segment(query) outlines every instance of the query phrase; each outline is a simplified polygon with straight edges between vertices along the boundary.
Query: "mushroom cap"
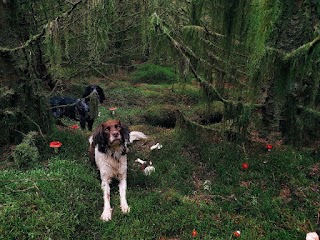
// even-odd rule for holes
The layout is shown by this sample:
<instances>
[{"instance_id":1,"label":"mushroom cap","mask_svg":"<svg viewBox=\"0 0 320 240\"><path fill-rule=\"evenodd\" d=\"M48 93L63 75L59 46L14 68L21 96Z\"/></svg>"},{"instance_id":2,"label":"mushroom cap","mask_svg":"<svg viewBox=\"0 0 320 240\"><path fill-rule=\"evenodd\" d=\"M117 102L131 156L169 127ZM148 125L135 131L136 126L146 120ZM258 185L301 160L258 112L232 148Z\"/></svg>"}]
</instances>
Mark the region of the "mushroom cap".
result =
<instances>
[{"instance_id":1,"label":"mushroom cap","mask_svg":"<svg viewBox=\"0 0 320 240\"><path fill-rule=\"evenodd\" d=\"M71 129L79 129L79 126L76 124L69 127L73 128Z\"/></svg>"},{"instance_id":2,"label":"mushroom cap","mask_svg":"<svg viewBox=\"0 0 320 240\"><path fill-rule=\"evenodd\" d=\"M241 233L238 229L237 232L236 230L233 234L234 237L240 237Z\"/></svg>"},{"instance_id":3,"label":"mushroom cap","mask_svg":"<svg viewBox=\"0 0 320 240\"><path fill-rule=\"evenodd\" d=\"M248 169L249 168L249 164L247 162L243 162L245 163L242 163L242 169Z\"/></svg>"},{"instance_id":4,"label":"mushroom cap","mask_svg":"<svg viewBox=\"0 0 320 240\"><path fill-rule=\"evenodd\" d=\"M62 146L62 143L58 141L54 141L50 142L50 145L49 146L53 148L58 148Z\"/></svg>"},{"instance_id":5,"label":"mushroom cap","mask_svg":"<svg viewBox=\"0 0 320 240\"><path fill-rule=\"evenodd\" d=\"M109 109L110 111L114 111L118 108L114 107L110 107Z\"/></svg>"},{"instance_id":6,"label":"mushroom cap","mask_svg":"<svg viewBox=\"0 0 320 240\"><path fill-rule=\"evenodd\" d=\"M270 144L268 144L267 147L267 149L272 149L273 146Z\"/></svg>"}]
</instances>

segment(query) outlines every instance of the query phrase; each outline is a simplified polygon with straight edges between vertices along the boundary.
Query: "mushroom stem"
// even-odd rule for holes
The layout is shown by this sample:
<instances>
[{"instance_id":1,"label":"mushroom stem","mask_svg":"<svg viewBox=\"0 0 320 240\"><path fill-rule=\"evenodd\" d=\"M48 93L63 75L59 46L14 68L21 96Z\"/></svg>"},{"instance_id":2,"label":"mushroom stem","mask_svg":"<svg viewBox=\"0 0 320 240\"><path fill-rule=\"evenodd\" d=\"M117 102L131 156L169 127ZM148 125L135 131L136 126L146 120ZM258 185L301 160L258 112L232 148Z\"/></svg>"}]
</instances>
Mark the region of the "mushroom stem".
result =
<instances>
[{"instance_id":1,"label":"mushroom stem","mask_svg":"<svg viewBox=\"0 0 320 240\"><path fill-rule=\"evenodd\" d=\"M139 158L138 158L134 161L141 164L146 164L146 161L144 161Z\"/></svg>"}]
</instances>

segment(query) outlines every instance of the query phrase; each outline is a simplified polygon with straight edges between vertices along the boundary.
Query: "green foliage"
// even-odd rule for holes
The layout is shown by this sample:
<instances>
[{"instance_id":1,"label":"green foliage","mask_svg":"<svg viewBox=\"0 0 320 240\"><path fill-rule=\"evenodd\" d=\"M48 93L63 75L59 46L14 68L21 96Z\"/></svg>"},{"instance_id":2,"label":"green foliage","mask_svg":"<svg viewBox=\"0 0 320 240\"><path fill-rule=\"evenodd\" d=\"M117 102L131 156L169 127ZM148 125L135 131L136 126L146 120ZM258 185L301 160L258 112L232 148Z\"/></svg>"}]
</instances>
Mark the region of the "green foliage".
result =
<instances>
[{"instance_id":1,"label":"green foliage","mask_svg":"<svg viewBox=\"0 0 320 240\"><path fill-rule=\"evenodd\" d=\"M297 145L301 145L301 142L308 143L313 143L317 139L320 134L320 133L317 127L320 123L320 116L319 112L313 110L308 108L306 108L301 111L301 113L296 115L293 119L289 119L292 121L288 121L288 135L291 134L290 139L292 139L291 143ZM290 110L297 111L297 109L296 109L292 109Z\"/></svg>"},{"instance_id":2,"label":"green foliage","mask_svg":"<svg viewBox=\"0 0 320 240\"><path fill-rule=\"evenodd\" d=\"M316 210L319 196L317 168L319 160L319 156L289 148L275 146L270 153L262 147L245 144L239 145L214 139L213 134L206 129L202 132L196 127L177 128L173 129L155 127L140 121L140 116L147 112L143 104L148 103L156 96L153 92L159 92L162 102L151 110L156 113L166 116L170 104L165 105L165 98L170 102L175 98L175 107L183 108L183 103L188 102L190 112L202 107L195 99L198 93L193 87L186 86L186 92L179 88L168 92L168 85L151 85L145 84L130 86L121 82L108 89L109 105L117 103L118 109L115 116L111 115L106 106L99 105L100 116L94 124L98 124L107 118L114 117L132 121L129 127L143 127L148 139L130 144L128 156L128 185L127 198L132 212L123 216L119 207L120 202L117 181L111 184L111 202L113 209L112 221L106 223L99 220L103 204L102 193L95 169L90 166L87 153L89 132L80 130L72 130L68 128L56 129L47 137L49 141L58 140L63 144L56 156L46 143L41 148L44 164L31 170L7 169L0 174L0 234L5 239L89 239L93 237L97 239L190 239L193 228L197 230L199 239L212 239L223 240L232 238L232 232L240 229L243 239L257 239L266 240L281 239L286 240L303 239L305 232L316 227ZM133 161L137 158L152 161L156 171L149 176L144 175L139 165ZM250 119L250 108L241 105L241 113ZM157 142L161 143L163 148L150 151L150 146ZM240 165L244 162L249 162L249 169L243 170ZM222 103L215 103L211 106L222 111ZM206 180L210 181L209 188L203 188ZM67 125L76 124L68 120Z\"/></svg>"},{"instance_id":3,"label":"green foliage","mask_svg":"<svg viewBox=\"0 0 320 240\"><path fill-rule=\"evenodd\" d=\"M0 177L0 200L2 204L0 211L0 233L7 239L17 238L24 239L51 238L76 239L86 239L93 235L100 238L125 239L157 239L162 237L186 239L190 238L192 229L197 229L199 238L221 240L230 237L235 230L241 230L243 238L270 240L281 236L283 240L300 239L305 235L304 229L313 229L304 219L311 219L315 215L314 204L319 195L315 190L317 180L316 176L310 178L306 177L317 160L302 152L296 152L291 149L273 149L271 153L264 150L252 150L246 145L244 152L242 147L227 143L211 143L200 137L196 139L194 134L186 129L185 131L164 131L157 135L157 140L163 145L162 149L150 153L149 158L157 170L150 176L145 176L133 161L134 157L142 156L135 143L130 146L128 184L128 201L131 208L130 214L124 215L120 212L117 185L112 183L112 204L114 208L112 222L102 223L99 219L102 208L102 193L94 170L82 161L82 147L77 150L77 161L72 161L66 154L63 161L60 156L52 157L46 167L28 171L5 171ZM240 168L243 161L249 162L249 169L245 171ZM210 189L204 190L204 180L211 180Z\"/></svg>"},{"instance_id":4,"label":"green foliage","mask_svg":"<svg viewBox=\"0 0 320 240\"><path fill-rule=\"evenodd\" d=\"M221 122L223 118L224 114L225 111L223 102L218 101L214 101L210 103L200 104L193 108L193 111L189 111L189 112L188 116L192 118L192 120L204 125Z\"/></svg>"},{"instance_id":5,"label":"green foliage","mask_svg":"<svg viewBox=\"0 0 320 240\"><path fill-rule=\"evenodd\" d=\"M88 3L90 11L87 12L87 21L84 25L87 39L88 56L89 60L92 64L96 64L101 62L101 59L104 54L109 46L110 39L109 35L112 28L112 22L114 22L116 17L115 12L115 1L92 1Z\"/></svg>"},{"instance_id":6,"label":"green foliage","mask_svg":"<svg viewBox=\"0 0 320 240\"><path fill-rule=\"evenodd\" d=\"M93 174L88 171L88 167L76 162L56 159L52 159L47 169L37 169L30 171L9 171L3 172L0 178L0 186L1 190L0 199L2 206L0 210L0 232L3 239L72 239L76 232L81 232L85 227L85 223L89 224L99 217L96 212L91 210L96 206L100 193L98 186L98 181ZM91 194L87 195L91 190Z\"/></svg>"},{"instance_id":7,"label":"green foliage","mask_svg":"<svg viewBox=\"0 0 320 240\"><path fill-rule=\"evenodd\" d=\"M86 133L79 129L74 130L70 128L68 130L68 128L63 131L60 131L56 129L52 131L52 133L48 136L49 142L53 141L58 141L62 143L62 145L59 149L58 151L60 155L66 157L64 158L76 159L80 151L82 156L87 156L88 146L88 138L86 135ZM45 148L44 154L53 153L53 149L49 148L49 143L48 144ZM64 123L70 126L74 124L78 124L78 122L73 121L66 119Z\"/></svg>"},{"instance_id":8,"label":"green foliage","mask_svg":"<svg viewBox=\"0 0 320 240\"><path fill-rule=\"evenodd\" d=\"M168 83L173 83L177 81L177 76L171 67L166 67L158 65L152 64L143 64L138 66L137 65L137 69L134 73L133 76L133 80L136 82L140 82L153 84Z\"/></svg>"},{"instance_id":9,"label":"green foliage","mask_svg":"<svg viewBox=\"0 0 320 240\"><path fill-rule=\"evenodd\" d=\"M177 109L175 106L171 105L154 105L146 109L144 116L145 118L147 123L154 126L170 127L174 127L175 126L176 118L176 113Z\"/></svg>"},{"instance_id":10,"label":"green foliage","mask_svg":"<svg viewBox=\"0 0 320 240\"><path fill-rule=\"evenodd\" d=\"M202 128L168 129L159 128L158 125L167 126L168 119L173 122L171 104L178 110L189 108L188 103L196 104L198 95L187 96L191 91L168 90L168 86L178 80L173 70L168 68L158 70L159 66L139 65L134 81L143 83L125 87L117 82L108 92L108 104L118 106L117 114L112 116L105 106L100 106L101 116L94 124L98 124L107 118L116 117L134 124L141 124L141 116L145 115L150 123L157 126L147 128L159 132L135 149L136 144L131 145L130 157L139 157L143 149L147 160L151 160L156 168L156 172L150 176L145 176L134 162L129 160L128 200L133 212L125 216L115 207L113 221L107 224L97 221L101 212L102 196L94 171L86 164L88 143L87 138L91 133L71 130L55 131L47 138L61 141L63 145L56 157L49 154L45 166L33 171L5 171L0 177L0 234L10 239L54 238L77 239L101 238L120 239L152 239L167 238L189 239L192 229L198 229L200 239L230 239L234 230L241 229L243 239L303 239L306 230L315 228L314 216L319 196L317 168L319 159L293 149L275 149L271 152L245 144L237 145L219 141L211 142L209 129ZM51 72L60 78L70 74L61 64L82 66L80 71L90 69L101 74L94 66L126 63L132 58L125 42L148 46L156 56L147 56L160 62L177 63L181 73L187 72L191 62L199 74L207 77L206 81L223 89L222 98L240 99L239 104L226 100L225 110L226 116L231 119L237 132L245 132L252 118L252 108L241 101L263 102L268 96L269 104L277 109L268 109L277 121L282 120L283 107L288 107L287 115L297 111L296 103L316 107L320 74L313 68L318 66L318 45L307 52L305 47L297 54L287 54L297 59L283 63L283 51L291 49L290 38L295 32L285 31L300 17L290 15L294 10L308 19L313 19L305 6L310 6L310 1L303 1L301 9L293 9L299 2L273 0L267 1L228 1L218 0L208 1L192 0L191 2L181 1L163 1L161 17L168 16L163 22L154 17L153 34L157 33L159 25L165 25L160 35L156 35L159 41L150 44L134 39L132 32L125 30L140 22L131 16L141 16L128 10L142 7L135 2L127 8L122 9L130 1L123 1L119 5L114 1L88 1L84 11L73 11L70 19L63 19L55 9L38 15L23 14L26 23L29 16L33 16L32 21L53 21L48 27L47 58ZM303 109L298 119L288 116L293 126L290 133L293 137L308 132L316 133L319 117L316 111ZM294 96L311 96L285 106L288 91L293 89L296 81L305 92L289 92ZM249 96L253 87L265 87L266 96ZM160 142L164 147L158 151L149 151L152 142ZM24 91L21 103L29 96L38 97L33 91ZM119 206L119 202L115 189L112 195L112 206ZM240 168L243 161L249 162L249 170L245 171ZM205 179L212 182L210 190L203 189ZM54 4L64 11L70 2ZM36 114L24 118L29 125L37 126L31 121ZM26 11L37 10L37 6L27 1L30 5ZM32 100L30 113L39 105ZM29 84L21 84L20 89L28 89ZM185 55L176 55L179 47ZM236 93L227 87L240 89ZM146 7L142 18L149 13ZM158 84L146 87L144 83ZM11 109L6 109L6 115L10 115ZM39 5L47 4L50 8L50 0ZM294 46L299 46L302 42L296 41ZM186 6L190 6L191 11L185 11ZM285 7L288 15L282 14ZM213 108L205 112L210 115ZM153 105L146 110L146 104ZM243 72L244 79L238 76ZM84 21L72 21L80 18ZM46 145L46 151L52 150ZM161 5L155 0L154 5ZM18 115L14 120L21 120Z\"/></svg>"},{"instance_id":11,"label":"green foliage","mask_svg":"<svg viewBox=\"0 0 320 240\"><path fill-rule=\"evenodd\" d=\"M281 15L282 6L283 2L277 0L262 2L258 0L252 2L248 16L247 20L246 18L248 28L247 33L246 44L250 54L250 63L248 66L248 70L253 76L258 69L259 72L261 66L265 63L262 62L265 56L266 52L266 47L271 39L271 34L275 32L275 29L278 19Z\"/></svg>"},{"instance_id":12,"label":"green foliage","mask_svg":"<svg viewBox=\"0 0 320 240\"><path fill-rule=\"evenodd\" d=\"M34 132L30 132L25 136L23 140L20 144L16 146L13 152L13 158L17 166L20 168L28 167L33 166L37 163L38 163L39 157L40 157L38 149L35 145L34 140L34 136L37 134Z\"/></svg>"}]
</instances>

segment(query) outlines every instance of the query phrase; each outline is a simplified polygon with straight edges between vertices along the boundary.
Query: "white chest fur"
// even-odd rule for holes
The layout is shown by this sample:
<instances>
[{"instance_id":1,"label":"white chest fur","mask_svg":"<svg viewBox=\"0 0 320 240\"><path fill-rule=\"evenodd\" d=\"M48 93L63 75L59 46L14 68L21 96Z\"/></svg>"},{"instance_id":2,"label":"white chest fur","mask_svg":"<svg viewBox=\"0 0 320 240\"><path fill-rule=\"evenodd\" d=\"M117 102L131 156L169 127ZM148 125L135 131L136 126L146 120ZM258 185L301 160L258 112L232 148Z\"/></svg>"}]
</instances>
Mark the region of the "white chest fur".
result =
<instances>
[{"instance_id":1,"label":"white chest fur","mask_svg":"<svg viewBox=\"0 0 320 240\"><path fill-rule=\"evenodd\" d=\"M125 178L126 178L127 168L127 156L122 154L122 148L115 151L108 150L106 153L102 153L98 151L98 147L96 145L95 152L95 160L98 168L99 168L101 179L104 179L110 181L112 177L113 178L118 178L119 180Z\"/></svg>"}]
</instances>

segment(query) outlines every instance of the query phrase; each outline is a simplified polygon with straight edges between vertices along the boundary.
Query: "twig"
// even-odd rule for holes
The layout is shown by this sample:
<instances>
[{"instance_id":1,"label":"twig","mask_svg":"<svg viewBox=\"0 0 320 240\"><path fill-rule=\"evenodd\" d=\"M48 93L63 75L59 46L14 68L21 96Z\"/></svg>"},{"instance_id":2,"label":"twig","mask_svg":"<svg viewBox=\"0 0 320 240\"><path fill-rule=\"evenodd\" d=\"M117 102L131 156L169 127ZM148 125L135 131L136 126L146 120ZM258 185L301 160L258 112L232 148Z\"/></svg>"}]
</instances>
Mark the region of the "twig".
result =
<instances>
[{"instance_id":1,"label":"twig","mask_svg":"<svg viewBox=\"0 0 320 240\"><path fill-rule=\"evenodd\" d=\"M32 189L37 188L35 186L27 187L29 188L19 190L15 190L7 186L4 187L6 188L13 192L24 192L29 190Z\"/></svg>"},{"instance_id":2,"label":"twig","mask_svg":"<svg viewBox=\"0 0 320 240\"><path fill-rule=\"evenodd\" d=\"M44 35L46 27L47 27L47 23L45 26L43 26L40 32L40 33L37 34L32 36L22 45L18 47L12 48L0 47L0 52L4 52L2 53L9 52L14 52L27 47L32 43L37 40Z\"/></svg>"},{"instance_id":3,"label":"twig","mask_svg":"<svg viewBox=\"0 0 320 240\"><path fill-rule=\"evenodd\" d=\"M40 126L27 115L23 112L21 111L19 112L31 122L38 127L39 132L43 139L45 139L44 134L43 134Z\"/></svg>"},{"instance_id":4,"label":"twig","mask_svg":"<svg viewBox=\"0 0 320 240\"><path fill-rule=\"evenodd\" d=\"M6 180L0 179L0 182L27 182L42 181L62 181L62 178L49 178L45 179L20 179L10 180Z\"/></svg>"},{"instance_id":5,"label":"twig","mask_svg":"<svg viewBox=\"0 0 320 240\"><path fill-rule=\"evenodd\" d=\"M242 147L244 152L245 158L248 159L248 157L245 147L244 143L242 143Z\"/></svg>"},{"instance_id":6,"label":"twig","mask_svg":"<svg viewBox=\"0 0 320 240\"><path fill-rule=\"evenodd\" d=\"M81 101L85 99L90 98L93 94L97 94L93 92L92 91L89 95L83 98L78 98L76 102L70 104L62 105L56 105L49 108L52 109L66 107L75 106L77 104Z\"/></svg>"},{"instance_id":7,"label":"twig","mask_svg":"<svg viewBox=\"0 0 320 240\"><path fill-rule=\"evenodd\" d=\"M51 92L47 95L50 96L55 92L55 91L59 84L61 84L61 80L57 80L55 83L55 85Z\"/></svg>"},{"instance_id":8,"label":"twig","mask_svg":"<svg viewBox=\"0 0 320 240\"><path fill-rule=\"evenodd\" d=\"M26 136L28 135L16 129L14 130L19 133L25 137Z\"/></svg>"},{"instance_id":9,"label":"twig","mask_svg":"<svg viewBox=\"0 0 320 240\"><path fill-rule=\"evenodd\" d=\"M108 77L103 73L102 72L91 65L89 65L89 67L96 71L100 74L106 79L111 80L109 81L114 82L114 80L112 80L112 79Z\"/></svg>"}]
</instances>

